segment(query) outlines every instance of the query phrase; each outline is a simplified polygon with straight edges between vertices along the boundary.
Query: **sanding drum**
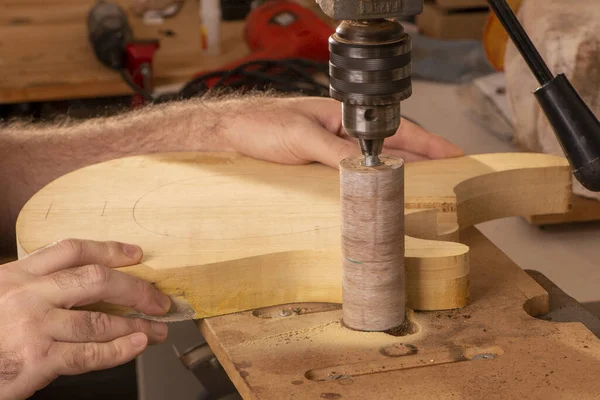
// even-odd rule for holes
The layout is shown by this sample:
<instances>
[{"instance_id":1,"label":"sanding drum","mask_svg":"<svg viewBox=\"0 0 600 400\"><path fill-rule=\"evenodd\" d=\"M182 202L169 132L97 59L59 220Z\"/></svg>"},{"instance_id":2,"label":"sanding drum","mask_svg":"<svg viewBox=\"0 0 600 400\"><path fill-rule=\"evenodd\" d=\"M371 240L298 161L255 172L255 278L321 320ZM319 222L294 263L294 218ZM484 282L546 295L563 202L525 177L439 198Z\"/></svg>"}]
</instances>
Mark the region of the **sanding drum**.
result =
<instances>
[{"instance_id":1,"label":"sanding drum","mask_svg":"<svg viewBox=\"0 0 600 400\"><path fill-rule=\"evenodd\" d=\"M340 189L342 222L341 231L343 274L343 319L346 326L352 329L364 331L384 331L399 326L404 322L406 301L404 255L404 163L402 159L388 156L381 156L382 165L369 167L362 165L363 157L351 157L343 160L340 165Z\"/></svg>"}]
</instances>

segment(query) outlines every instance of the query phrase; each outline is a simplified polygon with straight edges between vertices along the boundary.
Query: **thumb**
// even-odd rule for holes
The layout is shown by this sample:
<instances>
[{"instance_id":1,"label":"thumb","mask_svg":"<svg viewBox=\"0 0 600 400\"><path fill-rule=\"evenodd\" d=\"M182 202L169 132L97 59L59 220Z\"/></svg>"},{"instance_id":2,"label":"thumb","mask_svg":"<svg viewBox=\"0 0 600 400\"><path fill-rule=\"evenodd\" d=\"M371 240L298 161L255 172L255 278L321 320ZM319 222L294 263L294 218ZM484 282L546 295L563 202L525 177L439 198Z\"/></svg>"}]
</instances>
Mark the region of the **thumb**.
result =
<instances>
[{"instance_id":1,"label":"thumb","mask_svg":"<svg viewBox=\"0 0 600 400\"><path fill-rule=\"evenodd\" d=\"M345 139L331 133L323 129L319 129L314 131L313 135L307 140L303 142L303 146L309 159L313 160L337 169L341 161L346 158L352 156L358 156L362 154L357 143Z\"/></svg>"}]
</instances>

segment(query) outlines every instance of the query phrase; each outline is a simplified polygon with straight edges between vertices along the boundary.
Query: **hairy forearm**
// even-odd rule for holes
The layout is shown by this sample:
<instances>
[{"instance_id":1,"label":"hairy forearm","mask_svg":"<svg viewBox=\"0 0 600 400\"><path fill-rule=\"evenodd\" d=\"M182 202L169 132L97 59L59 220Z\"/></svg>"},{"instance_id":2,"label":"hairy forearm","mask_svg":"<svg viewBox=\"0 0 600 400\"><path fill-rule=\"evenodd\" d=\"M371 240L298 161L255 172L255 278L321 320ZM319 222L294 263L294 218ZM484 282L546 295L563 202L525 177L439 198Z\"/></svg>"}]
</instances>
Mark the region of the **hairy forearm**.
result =
<instances>
[{"instance_id":1,"label":"hairy forearm","mask_svg":"<svg viewBox=\"0 0 600 400\"><path fill-rule=\"evenodd\" d=\"M99 118L77 123L65 122L48 126L13 124L6 126L0 125L0 182L3 189L0 195L0 253L8 249L2 249L2 242L10 248L14 248L14 225L20 209L33 194L55 178L81 167L111 159L140 154L159 152L192 151L225 151L230 149L225 134L230 114L236 111L243 99L224 99L220 100L193 100L149 107L108 118Z\"/></svg>"}]
</instances>

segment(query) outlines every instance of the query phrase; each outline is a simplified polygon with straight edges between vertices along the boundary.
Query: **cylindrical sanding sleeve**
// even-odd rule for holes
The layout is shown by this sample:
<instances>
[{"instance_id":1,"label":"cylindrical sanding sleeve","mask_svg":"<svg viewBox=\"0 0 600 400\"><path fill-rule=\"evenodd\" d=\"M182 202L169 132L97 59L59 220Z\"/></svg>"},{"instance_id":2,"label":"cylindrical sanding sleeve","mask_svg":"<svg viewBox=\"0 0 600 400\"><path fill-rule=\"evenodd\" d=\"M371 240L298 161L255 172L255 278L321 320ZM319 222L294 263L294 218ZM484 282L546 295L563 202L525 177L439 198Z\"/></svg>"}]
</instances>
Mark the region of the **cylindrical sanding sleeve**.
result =
<instances>
[{"instance_id":1,"label":"cylindrical sanding sleeve","mask_svg":"<svg viewBox=\"0 0 600 400\"><path fill-rule=\"evenodd\" d=\"M381 156L382 165L375 167L365 167L361 162L363 157L351 157L342 161L340 165L341 207L342 221L341 231L343 274L343 319L346 326L353 329L365 331L383 331L399 326L404 322L405 314L404 225L404 163L402 159L386 156Z\"/></svg>"}]
</instances>

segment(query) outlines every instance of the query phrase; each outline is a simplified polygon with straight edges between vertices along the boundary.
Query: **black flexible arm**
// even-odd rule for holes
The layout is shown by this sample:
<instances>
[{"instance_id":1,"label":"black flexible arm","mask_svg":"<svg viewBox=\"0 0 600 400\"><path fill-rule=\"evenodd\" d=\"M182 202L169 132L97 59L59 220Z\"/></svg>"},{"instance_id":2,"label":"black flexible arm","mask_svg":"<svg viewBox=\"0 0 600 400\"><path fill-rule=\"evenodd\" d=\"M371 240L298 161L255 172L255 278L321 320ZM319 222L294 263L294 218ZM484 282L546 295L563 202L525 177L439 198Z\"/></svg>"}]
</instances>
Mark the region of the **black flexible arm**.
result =
<instances>
[{"instance_id":1,"label":"black flexible arm","mask_svg":"<svg viewBox=\"0 0 600 400\"><path fill-rule=\"evenodd\" d=\"M554 76L533 44L510 7L505 0L488 0L491 9L496 15L516 47L541 86L534 93L554 131L572 168L574 175L583 186L592 191L600 192L600 123L597 118L587 106L564 74Z\"/></svg>"},{"instance_id":2,"label":"black flexible arm","mask_svg":"<svg viewBox=\"0 0 600 400\"><path fill-rule=\"evenodd\" d=\"M488 0L490 7L496 15L504 27L506 31L526 62L540 84L543 85L549 82L553 79L553 75L536 48L531 41L508 4L504 1Z\"/></svg>"}]
</instances>

